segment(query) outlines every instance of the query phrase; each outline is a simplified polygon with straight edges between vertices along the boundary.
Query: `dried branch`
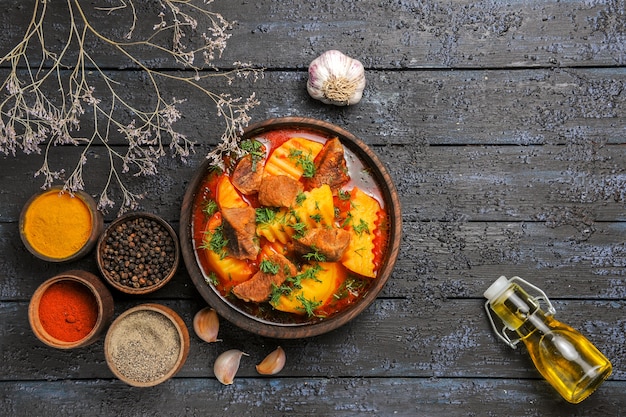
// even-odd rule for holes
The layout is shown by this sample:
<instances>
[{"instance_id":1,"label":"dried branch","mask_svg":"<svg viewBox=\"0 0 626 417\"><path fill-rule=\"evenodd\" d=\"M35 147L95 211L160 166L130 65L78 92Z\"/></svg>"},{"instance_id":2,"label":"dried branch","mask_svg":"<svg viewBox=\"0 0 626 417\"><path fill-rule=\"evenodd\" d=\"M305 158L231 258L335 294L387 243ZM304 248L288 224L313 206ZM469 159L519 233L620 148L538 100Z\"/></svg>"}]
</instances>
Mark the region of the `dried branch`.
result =
<instances>
[{"instance_id":1,"label":"dried branch","mask_svg":"<svg viewBox=\"0 0 626 417\"><path fill-rule=\"evenodd\" d=\"M143 196L128 189L125 183L125 175L147 176L156 174L159 160L166 155L168 146L173 156L184 160L193 152L195 143L174 128L181 115L179 106L184 100L163 97L161 82L171 80L195 89L212 101L225 124L220 143L207 157L220 165L223 153L241 153L237 138L250 119L247 113L258 103L253 92L247 99L231 97L227 94L214 92L204 86L203 81L211 77L221 77L230 85L238 76L254 80L263 74L262 70L236 62L231 71L218 71L213 61L221 56L231 35L232 23L207 8L213 0L206 0L200 5L190 0L157 0L160 8L151 34L143 39L132 40L139 16L132 0L121 0L119 5L93 8L111 14L121 14L131 21L122 40L116 39L99 31L84 9L85 3L78 0L65 0L69 27L66 39L58 50L50 50L46 39L45 21L49 5L45 0L35 2L32 16L22 40L0 60L0 65L10 66L10 72L0 87L7 92L0 102L0 152L15 156L19 150L27 154L44 152L44 162L34 176L43 176L43 188L47 188L57 181L63 181L66 189L70 191L84 190L83 169L87 162L90 147L98 142L108 151L109 171L106 184L100 194L99 209L105 210L116 205L109 196L111 188L116 186L122 192L122 202L118 214L135 209ZM119 82L103 71L88 49L87 42L94 39L110 48L145 74L150 91L144 93L146 97L154 97L154 102L146 109L124 99ZM54 145L82 145L82 152L72 169L51 170L50 151ZM188 71L175 74L151 68L134 54L137 49L157 51L164 58L172 59ZM123 154L108 141L114 137L121 137L126 145ZM91 134L85 138L78 134L83 124L89 124ZM200 34L201 43L193 44L191 34ZM55 91L55 95L49 96L43 91ZM198 55L202 58L199 65L195 63Z\"/></svg>"}]
</instances>

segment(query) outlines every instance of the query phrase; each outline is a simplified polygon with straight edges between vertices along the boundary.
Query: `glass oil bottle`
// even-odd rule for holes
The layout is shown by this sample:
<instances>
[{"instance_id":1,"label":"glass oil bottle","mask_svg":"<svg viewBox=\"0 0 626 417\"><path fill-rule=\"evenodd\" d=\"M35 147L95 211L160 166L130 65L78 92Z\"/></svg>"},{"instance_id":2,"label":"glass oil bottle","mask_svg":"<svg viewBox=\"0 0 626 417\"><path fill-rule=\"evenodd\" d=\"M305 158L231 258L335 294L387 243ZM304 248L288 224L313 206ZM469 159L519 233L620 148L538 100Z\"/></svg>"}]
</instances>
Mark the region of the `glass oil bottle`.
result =
<instances>
[{"instance_id":1,"label":"glass oil bottle","mask_svg":"<svg viewBox=\"0 0 626 417\"><path fill-rule=\"evenodd\" d=\"M509 280L502 275L483 293L487 300L485 307L490 321L497 335L513 349L520 341L524 343L536 367L541 374L558 392L566 400L571 403L579 403L593 393L612 373L612 366L608 359L587 339L576 330L554 318L555 310L543 291L518 277L514 277ZM537 296L531 296L521 285L536 291ZM546 312L539 303L543 299L547 304ZM516 338L512 339L507 332L515 332ZM495 319L499 319L503 326L499 329ZM495 312L496 318L491 314Z\"/></svg>"}]
</instances>

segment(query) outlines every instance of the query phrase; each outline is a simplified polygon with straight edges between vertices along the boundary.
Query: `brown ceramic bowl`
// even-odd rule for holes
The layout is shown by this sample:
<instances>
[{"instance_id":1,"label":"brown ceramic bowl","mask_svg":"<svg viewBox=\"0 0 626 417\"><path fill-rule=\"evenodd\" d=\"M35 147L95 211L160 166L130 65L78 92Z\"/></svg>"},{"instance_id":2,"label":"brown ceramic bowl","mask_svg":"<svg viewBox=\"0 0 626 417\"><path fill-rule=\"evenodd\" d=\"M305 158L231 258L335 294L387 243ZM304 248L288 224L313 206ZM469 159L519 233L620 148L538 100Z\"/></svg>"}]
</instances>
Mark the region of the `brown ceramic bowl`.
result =
<instances>
[{"instance_id":1,"label":"brown ceramic bowl","mask_svg":"<svg viewBox=\"0 0 626 417\"><path fill-rule=\"evenodd\" d=\"M32 254L41 259L50 262L67 262L76 260L84 256L92 250L98 240L103 229L103 216L97 209L96 201L85 192L79 191L71 193L63 191L62 187L53 187L31 197L22 209L19 220L20 236L25 246ZM41 230L47 222L59 221L50 219L56 214L63 213L63 209L54 210L54 199L59 198L69 198L69 196L76 198L76 202L82 203L86 218L84 223L88 224L89 230L85 231L86 235L83 243L79 246L68 248L59 254L51 252L51 248L57 248L60 243L69 240L65 236ZM66 216L67 218L59 220L64 222L64 229L69 230L78 226L81 222L76 221L77 217ZM37 205L48 208L45 213L34 217L30 210ZM41 236L39 240L34 240L29 235L34 232Z\"/></svg>"},{"instance_id":2,"label":"brown ceramic bowl","mask_svg":"<svg viewBox=\"0 0 626 417\"><path fill-rule=\"evenodd\" d=\"M127 310L117 317L111 325L106 335L104 347L106 361L110 369L117 378L132 386L141 387L147 387L154 386L163 382L175 375L183 366L188 355L190 342L188 330L184 322L178 314L170 308L160 304L146 303Z\"/></svg>"},{"instance_id":3,"label":"brown ceramic bowl","mask_svg":"<svg viewBox=\"0 0 626 417\"><path fill-rule=\"evenodd\" d=\"M61 349L69 349L83 347L95 342L110 322L114 311L114 303L110 292L98 277L88 272L80 270L70 270L49 279L39 286L31 298L28 315L30 324L33 332L38 339L49 346ZM82 311L88 311L88 314L77 314ZM76 302L77 297L83 302Z\"/></svg>"},{"instance_id":4,"label":"brown ceramic bowl","mask_svg":"<svg viewBox=\"0 0 626 417\"><path fill-rule=\"evenodd\" d=\"M205 190L203 185L206 177L212 168L208 161L200 166L187 188L182 205L180 227L181 248L185 264L193 282L203 298L223 317L239 327L256 334L269 337L287 339L310 337L331 331L351 321L372 303L383 288L391 275L397 258L401 236L401 213L398 195L391 178L384 166L372 150L354 135L341 128L327 122L306 118L292 117L267 120L251 126L242 134L242 139L250 139L283 130L311 133L326 140L338 137L346 151L350 153L350 158L355 157L375 182L387 214L388 234L387 239L388 243L379 266L377 276L365 292L357 301L346 308L324 319L293 322L261 316L254 311L239 300L221 293L211 281L211 273L203 262L198 237L202 232L202 226L194 228L197 216L197 206Z\"/></svg>"},{"instance_id":5,"label":"brown ceramic bowl","mask_svg":"<svg viewBox=\"0 0 626 417\"><path fill-rule=\"evenodd\" d=\"M97 264L106 281L114 288L127 294L138 295L151 293L161 288L169 282L174 275L178 267L180 259L180 252L178 238L172 227L163 219L153 214L141 212L127 214L118 218L109 225L98 241L97 252Z\"/></svg>"}]
</instances>

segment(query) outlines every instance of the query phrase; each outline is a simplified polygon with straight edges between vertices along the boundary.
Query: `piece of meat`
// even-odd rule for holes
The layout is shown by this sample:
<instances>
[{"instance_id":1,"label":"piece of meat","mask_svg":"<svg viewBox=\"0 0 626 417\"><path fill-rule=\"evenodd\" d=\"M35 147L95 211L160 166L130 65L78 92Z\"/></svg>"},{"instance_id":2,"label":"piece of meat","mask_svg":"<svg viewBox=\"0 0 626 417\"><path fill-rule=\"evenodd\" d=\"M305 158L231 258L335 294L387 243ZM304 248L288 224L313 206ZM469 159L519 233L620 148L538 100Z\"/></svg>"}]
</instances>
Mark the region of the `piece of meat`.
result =
<instances>
[{"instance_id":1,"label":"piece of meat","mask_svg":"<svg viewBox=\"0 0 626 417\"><path fill-rule=\"evenodd\" d=\"M348 170L344 154L344 150L343 146L338 138L334 138L327 141L322 149L316 157L314 161L315 167L315 173L312 178L308 179L306 182L307 187L312 188L317 188L324 184L329 185L334 195L346 183L351 179L348 174Z\"/></svg>"},{"instance_id":2,"label":"piece of meat","mask_svg":"<svg viewBox=\"0 0 626 417\"><path fill-rule=\"evenodd\" d=\"M335 262L341 259L347 249L350 242L350 232L342 229L328 228L315 228L307 231L302 238L295 240L293 244L294 251L303 256L310 253L316 253L323 256L323 261L330 262Z\"/></svg>"},{"instance_id":3,"label":"piece of meat","mask_svg":"<svg viewBox=\"0 0 626 417\"><path fill-rule=\"evenodd\" d=\"M248 154L240 159L234 169L231 175L231 182L242 194L247 195L252 194L259 191L263 175L264 167L262 161L256 161L253 163L252 155Z\"/></svg>"},{"instance_id":4,"label":"piece of meat","mask_svg":"<svg viewBox=\"0 0 626 417\"><path fill-rule=\"evenodd\" d=\"M281 254L276 253L269 256L267 260L276 265L278 270L276 274L259 271L250 279L233 287L232 291L235 296L247 302L264 302L269 300L274 286L279 286L283 284L288 277L297 275L297 267Z\"/></svg>"},{"instance_id":5,"label":"piece of meat","mask_svg":"<svg viewBox=\"0 0 626 417\"><path fill-rule=\"evenodd\" d=\"M225 239L228 239L228 246L229 254L238 259L256 259L260 249L256 237L256 213L254 208L248 206L244 208L226 208L222 209L222 213Z\"/></svg>"},{"instance_id":6,"label":"piece of meat","mask_svg":"<svg viewBox=\"0 0 626 417\"><path fill-rule=\"evenodd\" d=\"M259 191L258 198L261 205L273 207L289 207L294 204L297 196L302 190L302 186L299 182L288 176L280 175L268 175L263 178Z\"/></svg>"}]
</instances>

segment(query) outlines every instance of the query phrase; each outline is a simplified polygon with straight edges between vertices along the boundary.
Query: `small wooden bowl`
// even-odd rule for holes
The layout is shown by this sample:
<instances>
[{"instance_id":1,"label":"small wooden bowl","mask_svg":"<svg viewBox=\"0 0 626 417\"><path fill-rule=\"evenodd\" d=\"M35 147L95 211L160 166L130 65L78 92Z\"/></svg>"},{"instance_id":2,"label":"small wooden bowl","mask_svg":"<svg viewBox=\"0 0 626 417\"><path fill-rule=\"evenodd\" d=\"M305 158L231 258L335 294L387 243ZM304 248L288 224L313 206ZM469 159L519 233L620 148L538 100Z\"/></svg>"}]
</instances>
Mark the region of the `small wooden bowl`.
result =
<instances>
[{"instance_id":1,"label":"small wooden bowl","mask_svg":"<svg viewBox=\"0 0 626 417\"><path fill-rule=\"evenodd\" d=\"M158 385L175 375L183 367L189 352L190 341L188 331L184 322L178 314L170 308L160 304L146 303L127 310L114 320L109 329L105 338L104 349L106 361L110 369L116 377L129 385L137 387L148 387Z\"/></svg>"},{"instance_id":2,"label":"small wooden bowl","mask_svg":"<svg viewBox=\"0 0 626 417\"><path fill-rule=\"evenodd\" d=\"M124 293L135 295L139 295L151 293L161 288L169 282L177 270L180 260L180 253L179 242L175 231L165 220L153 214L142 212L128 214L120 217L110 224L100 238L97 248L97 262L99 269L106 280L112 287ZM126 262L120 253L122 241L127 237L118 232L120 227L130 227L134 230L138 227L136 222L143 220L153 222L162 231L166 233L171 239L172 249L163 256L174 257L165 265L160 265L156 260L149 262L130 259ZM134 243L135 247L131 251L132 255L142 245L146 244L150 246L144 249L148 253L158 248L160 252L165 249L160 246L163 242L157 243L153 240L146 238L137 238ZM159 255L151 254L151 258Z\"/></svg>"},{"instance_id":3,"label":"small wooden bowl","mask_svg":"<svg viewBox=\"0 0 626 417\"><path fill-rule=\"evenodd\" d=\"M84 256L91 251L97 242L104 228L103 216L97 209L96 201L85 192L77 191L70 194L68 191L64 191L62 187L51 187L50 189L36 194L30 198L23 208L21 212L19 220L20 236L27 250L37 257L45 261L52 262L68 262L76 260ZM89 213L91 218L90 233L88 238L83 245L65 256L60 257L56 257L47 252L45 248L30 240L27 232L31 227L28 213L30 208L40 198L45 198L49 194L58 194L63 192L69 194L78 199L84 204ZM72 228L72 221L68 218L67 226ZM58 240L64 240L62 236Z\"/></svg>"},{"instance_id":4,"label":"small wooden bowl","mask_svg":"<svg viewBox=\"0 0 626 417\"><path fill-rule=\"evenodd\" d=\"M210 279L200 262L200 258L194 238L194 206L197 195L201 195L203 181L211 167L209 161L205 161L198 169L188 186L181 206L180 235L182 252L187 271L202 297L223 317L243 329L262 336L284 339L294 339L314 336L329 332L340 327L354 319L374 301L382 290L392 273L399 251L402 228L402 218L399 198L391 177L378 157L365 143L349 132L328 122L302 117L285 117L283 118L271 119L249 126L241 136L241 140L249 139L279 130L313 132L329 139L335 137L339 138L343 146L356 156L368 171L380 190L388 218L388 243L375 279L368 291L354 304L332 316L315 322L295 323L287 323L268 320L246 311L224 296L212 285L207 283Z\"/></svg>"},{"instance_id":5,"label":"small wooden bowl","mask_svg":"<svg viewBox=\"0 0 626 417\"><path fill-rule=\"evenodd\" d=\"M60 349L69 349L83 347L95 342L110 322L114 312L114 303L111 293L98 277L88 272L80 270L70 270L49 279L39 286L32 296L29 306L28 316L31 328L36 337L48 346ZM83 297L91 298L97 312L95 322L88 333L78 340L70 341L63 340L53 335L55 333L49 326L54 323L58 325L65 325L73 312L69 310L70 300L57 300L57 306L67 310L57 312L53 315L40 309L44 296L51 296L50 290L58 291L62 286L64 288L71 287L79 290ZM80 323L80 318L73 318L69 319L75 323ZM89 290L85 292L80 289Z\"/></svg>"}]
</instances>

